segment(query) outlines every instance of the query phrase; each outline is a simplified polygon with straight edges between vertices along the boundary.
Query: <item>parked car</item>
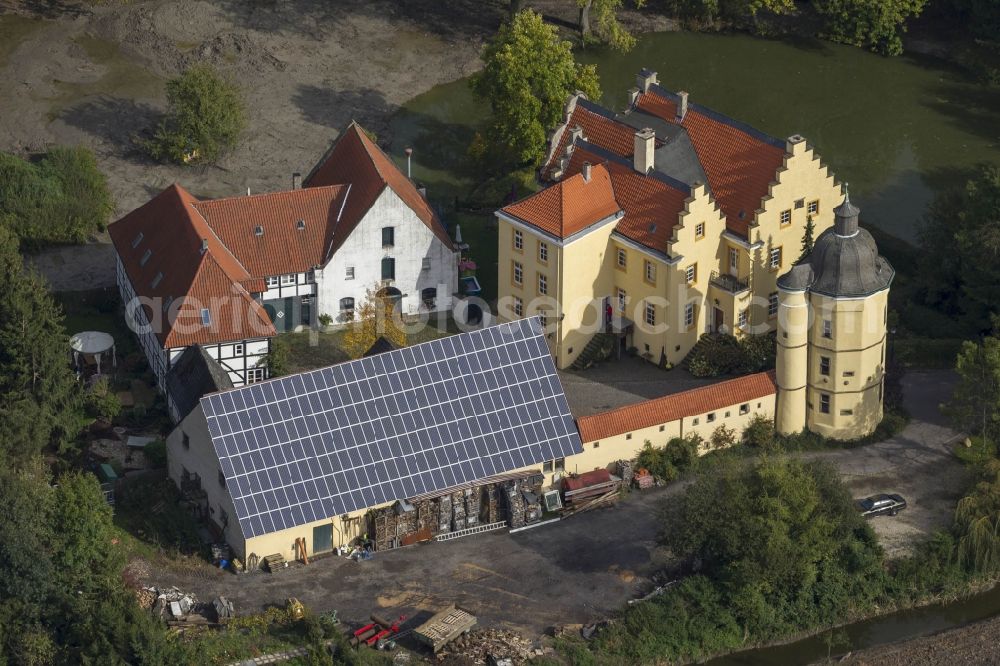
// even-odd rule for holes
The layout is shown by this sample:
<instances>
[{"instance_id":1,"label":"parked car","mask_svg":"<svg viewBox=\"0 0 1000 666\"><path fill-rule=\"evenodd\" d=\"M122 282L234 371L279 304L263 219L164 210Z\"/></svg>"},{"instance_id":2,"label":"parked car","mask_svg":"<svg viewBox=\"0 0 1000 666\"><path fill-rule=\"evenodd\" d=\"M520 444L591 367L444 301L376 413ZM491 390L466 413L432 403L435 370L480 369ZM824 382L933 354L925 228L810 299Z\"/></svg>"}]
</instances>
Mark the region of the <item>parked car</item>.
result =
<instances>
[{"instance_id":1,"label":"parked car","mask_svg":"<svg viewBox=\"0 0 1000 666\"><path fill-rule=\"evenodd\" d=\"M871 496L855 502L860 512L863 517L871 517L881 515L886 515L894 516L900 511L906 508L907 504L906 500L899 494L883 494L885 493Z\"/></svg>"}]
</instances>

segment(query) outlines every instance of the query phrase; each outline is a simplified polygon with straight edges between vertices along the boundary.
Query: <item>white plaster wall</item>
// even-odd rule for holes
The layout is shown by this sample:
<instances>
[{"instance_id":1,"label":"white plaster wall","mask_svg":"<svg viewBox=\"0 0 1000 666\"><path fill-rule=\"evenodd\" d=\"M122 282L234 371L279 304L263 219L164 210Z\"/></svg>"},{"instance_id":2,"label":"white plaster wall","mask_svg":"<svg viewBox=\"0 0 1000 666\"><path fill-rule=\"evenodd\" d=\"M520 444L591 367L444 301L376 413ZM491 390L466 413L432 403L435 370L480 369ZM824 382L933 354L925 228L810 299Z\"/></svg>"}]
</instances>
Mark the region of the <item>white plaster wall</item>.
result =
<instances>
[{"instance_id":1,"label":"white plaster wall","mask_svg":"<svg viewBox=\"0 0 1000 666\"><path fill-rule=\"evenodd\" d=\"M395 258L396 279L392 284L403 293L402 310L404 314L416 314L422 307L420 295L423 288L443 286L438 289L436 310L451 310L452 296L457 289L457 256L414 213L391 189L387 187L327 265L316 271L318 314L328 314L338 320L340 298L353 297L357 306L363 303L367 289L374 289L381 280L381 259L386 256ZM395 226L394 247L382 249L382 227ZM354 266L355 276L354 280L345 280L346 268ZM430 257L432 267L428 270L422 270L423 257Z\"/></svg>"},{"instance_id":2,"label":"white plaster wall","mask_svg":"<svg viewBox=\"0 0 1000 666\"><path fill-rule=\"evenodd\" d=\"M206 493L211 518L219 527L223 527L221 517L224 511L229 523L223 528L226 540L240 558L245 557L245 541L239 526L233 501L227 489L219 483L219 462L210 438L203 410L199 404L190 413L168 436L166 440L168 475L180 489L182 469L199 476L202 488ZM185 433L189 439L189 446L185 447L183 443Z\"/></svg>"}]
</instances>

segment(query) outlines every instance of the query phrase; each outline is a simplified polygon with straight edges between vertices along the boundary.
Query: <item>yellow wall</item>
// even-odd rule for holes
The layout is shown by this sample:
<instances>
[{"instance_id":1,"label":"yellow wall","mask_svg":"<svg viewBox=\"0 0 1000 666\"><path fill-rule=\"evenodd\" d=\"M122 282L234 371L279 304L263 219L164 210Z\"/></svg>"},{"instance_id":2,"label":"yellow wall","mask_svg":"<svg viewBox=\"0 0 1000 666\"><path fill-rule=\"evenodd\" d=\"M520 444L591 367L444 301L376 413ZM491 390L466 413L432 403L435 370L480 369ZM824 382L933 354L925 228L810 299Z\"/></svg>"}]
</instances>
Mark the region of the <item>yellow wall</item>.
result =
<instances>
[{"instance_id":1,"label":"yellow wall","mask_svg":"<svg viewBox=\"0 0 1000 666\"><path fill-rule=\"evenodd\" d=\"M808 296L805 291L783 291L779 292L779 303L776 360L776 382L778 386L778 410L775 427L781 434L793 434L801 432L806 426L806 395L808 379L809 321L810 313Z\"/></svg>"},{"instance_id":2,"label":"yellow wall","mask_svg":"<svg viewBox=\"0 0 1000 666\"><path fill-rule=\"evenodd\" d=\"M888 289L863 299L835 299L817 294L810 295L814 318L809 336L808 385L807 404L809 428L825 436L840 439L854 439L870 434L882 419L882 396L885 368L887 300ZM821 411L821 402L823 394L831 396L829 414ZM828 338L823 335L823 320L830 320L833 334ZM822 374L822 361L824 357L829 359L829 375Z\"/></svg>"},{"instance_id":3,"label":"yellow wall","mask_svg":"<svg viewBox=\"0 0 1000 666\"><path fill-rule=\"evenodd\" d=\"M771 330L775 330L776 318L768 316L767 299L769 294L776 291L776 278L790 269L801 253L801 244L806 225L809 202L819 201L819 210L813 217L815 239L834 222L833 209L840 203L843 196L839 185L832 174L805 140L790 138L786 146L786 157L767 196L762 199L761 207L754 216L754 223L750 231L751 241L761 244L759 248L751 252L753 264L752 288L755 299L751 312L751 324L765 326ZM781 267L771 269L768 261L770 249L778 247L782 249ZM791 210L791 222L787 225L781 225L781 212ZM798 200L803 202L802 208L795 208Z\"/></svg>"},{"instance_id":4,"label":"yellow wall","mask_svg":"<svg viewBox=\"0 0 1000 666\"><path fill-rule=\"evenodd\" d=\"M616 461L623 459L634 459L643 448L647 439L654 447L662 447L674 438L696 433L707 443L718 427L724 426L735 431L735 437L739 442L745 429L757 414L773 420L775 413L775 395L771 394L745 403L737 403L707 413L695 414L662 424L583 443L583 453L566 459L566 472L582 473L603 468L614 470ZM706 453L711 449L706 445L699 453Z\"/></svg>"}]
</instances>

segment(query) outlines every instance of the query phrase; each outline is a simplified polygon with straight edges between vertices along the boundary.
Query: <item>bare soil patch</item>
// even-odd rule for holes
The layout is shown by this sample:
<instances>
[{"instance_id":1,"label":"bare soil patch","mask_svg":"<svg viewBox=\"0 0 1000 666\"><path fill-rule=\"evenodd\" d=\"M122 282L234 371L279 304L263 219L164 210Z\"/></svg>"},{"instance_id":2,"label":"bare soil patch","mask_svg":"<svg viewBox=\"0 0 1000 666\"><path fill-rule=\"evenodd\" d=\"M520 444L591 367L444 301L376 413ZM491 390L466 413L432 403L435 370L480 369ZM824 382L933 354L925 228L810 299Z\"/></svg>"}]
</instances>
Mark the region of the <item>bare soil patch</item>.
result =
<instances>
[{"instance_id":1,"label":"bare soil patch","mask_svg":"<svg viewBox=\"0 0 1000 666\"><path fill-rule=\"evenodd\" d=\"M994 665L1000 662L1000 618L992 618L971 625L912 640L864 650L846 657L839 663L860 666L934 666L949 664L969 666Z\"/></svg>"}]
</instances>

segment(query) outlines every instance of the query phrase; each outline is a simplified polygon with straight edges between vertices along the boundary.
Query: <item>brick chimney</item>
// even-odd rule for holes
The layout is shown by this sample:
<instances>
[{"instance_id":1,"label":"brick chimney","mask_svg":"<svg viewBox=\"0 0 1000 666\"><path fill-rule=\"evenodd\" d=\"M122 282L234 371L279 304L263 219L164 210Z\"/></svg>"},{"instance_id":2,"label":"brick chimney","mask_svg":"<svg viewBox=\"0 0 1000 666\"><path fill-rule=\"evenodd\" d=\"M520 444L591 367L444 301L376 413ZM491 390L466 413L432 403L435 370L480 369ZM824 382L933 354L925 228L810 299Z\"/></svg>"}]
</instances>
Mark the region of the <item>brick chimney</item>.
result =
<instances>
[{"instance_id":1,"label":"brick chimney","mask_svg":"<svg viewBox=\"0 0 1000 666\"><path fill-rule=\"evenodd\" d=\"M654 168L655 136L655 132L648 127L636 132L634 136L634 168L641 173L645 174Z\"/></svg>"},{"instance_id":2,"label":"brick chimney","mask_svg":"<svg viewBox=\"0 0 1000 666\"><path fill-rule=\"evenodd\" d=\"M684 91L677 92L679 98L677 106L676 115L676 121L683 121L686 115L688 108L688 92Z\"/></svg>"},{"instance_id":3,"label":"brick chimney","mask_svg":"<svg viewBox=\"0 0 1000 666\"><path fill-rule=\"evenodd\" d=\"M292 173L292 190L298 190L302 188L302 178L301 173L297 172Z\"/></svg>"},{"instance_id":4,"label":"brick chimney","mask_svg":"<svg viewBox=\"0 0 1000 666\"><path fill-rule=\"evenodd\" d=\"M584 162L582 166L582 171L581 171L583 178L585 182L589 183L591 178L591 170L592 166L590 162Z\"/></svg>"},{"instance_id":5,"label":"brick chimney","mask_svg":"<svg viewBox=\"0 0 1000 666\"><path fill-rule=\"evenodd\" d=\"M651 86L658 83L657 78L657 72L644 68L637 75L636 81L637 85L641 92L648 92Z\"/></svg>"}]
</instances>

